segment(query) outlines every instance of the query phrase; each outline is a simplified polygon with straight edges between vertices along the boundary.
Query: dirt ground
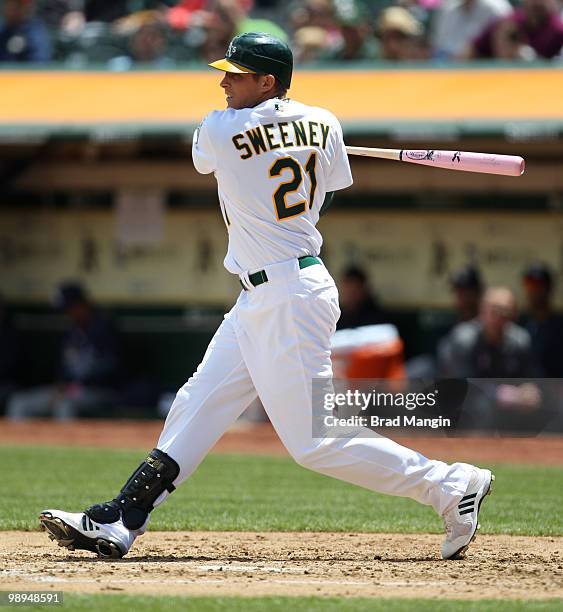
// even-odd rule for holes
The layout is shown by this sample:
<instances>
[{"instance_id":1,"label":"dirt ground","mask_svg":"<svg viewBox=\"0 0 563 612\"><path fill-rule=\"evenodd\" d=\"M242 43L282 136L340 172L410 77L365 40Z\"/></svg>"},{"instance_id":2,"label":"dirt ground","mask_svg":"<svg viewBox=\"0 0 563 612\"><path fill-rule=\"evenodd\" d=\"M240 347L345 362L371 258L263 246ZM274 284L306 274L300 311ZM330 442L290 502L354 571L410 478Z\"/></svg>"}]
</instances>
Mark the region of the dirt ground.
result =
<instances>
[{"instance_id":1,"label":"dirt ground","mask_svg":"<svg viewBox=\"0 0 563 612\"><path fill-rule=\"evenodd\" d=\"M0 546L0 583L2 590L35 590L50 589L71 592L123 593L165 595L318 595L384 597L429 597L471 599L490 598L519 599L563 597L563 538L542 538L491 536L478 537L471 547L465 560L444 562L438 556L440 535L424 535L313 533L277 533L151 532L140 538L128 557L118 561L98 561L93 554L81 551L71 552L53 545L44 533L9 532L3 534Z\"/></svg>"},{"instance_id":2,"label":"dirt ground","mask_svg":"<svg viewBox=\"0 0 563 612\"><path fill-rule=\"evenodd\" d=\"M66 592L139 593L158 595L294 595L389 597L429 597L467 599L495 598L526 599L563 597L563 537L478 536L463 561L443 562L439 557L440 535L304 533L150 532L138 540L129 556L120 561L102 561L86 551L70 552L50 542L44 532L3 532L0 541L0 590L62 590ZM0 444L45 444L149 449L154 447L161 428L161 422L133 422L93 421L62 424L47 421L32 421L16 424L0 420ZM394 439L435 458L485 462L563 465L563 442L561 438L523 439L493 438L450 438ZM215 447L214 452L239 452L282 455L286 452L271 427L265 424L237 426L225 435Z\"/></svg>"},{"instance_id":3,"label":"dirt ground","mask_svg":"<svg viewBox=\"0 0 563 612\"><path fill-rule=\"evenodd\" d=\"M38 419L15 423L0 419L0 444L45 444L75 446L89 446L113 448L139 448L150 450L155 446L162 427L162 421L138 421L86 420L64 423ZM547 465L563 465L563 437L519 438L464 437L419 437L409 438L390 436L398 442L434 458L450 461L465 461L487 463L513 463ZM214 452L283 455L288 454L269 423L242 423L236 425L222 437L214 448Z\"/></svg>"}]
</instances>

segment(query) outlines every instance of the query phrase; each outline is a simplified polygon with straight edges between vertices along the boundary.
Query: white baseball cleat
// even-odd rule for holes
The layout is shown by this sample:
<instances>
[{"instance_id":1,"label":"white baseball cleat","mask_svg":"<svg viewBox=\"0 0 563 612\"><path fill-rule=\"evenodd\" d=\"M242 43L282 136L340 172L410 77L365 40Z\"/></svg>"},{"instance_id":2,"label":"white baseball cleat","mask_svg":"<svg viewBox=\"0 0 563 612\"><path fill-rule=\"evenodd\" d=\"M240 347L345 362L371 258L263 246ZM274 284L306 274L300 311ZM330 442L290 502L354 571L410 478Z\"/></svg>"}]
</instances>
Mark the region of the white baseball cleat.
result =
<instances>
[{"instance_id":1,"label":"white baseball cleat","mask_svg":"<svg viewBox=\"0 0 563 612\"><path fill-rule=\"evenodd\" d=\"M473 471L466 491L459 504L444 514L443 518L446 532L446 536L441 547L441 554L443 559L461 559L469 545L475 538L476 532L479 528L478 515L482 501L492 491L492 482L496 479L490 470L473 467Z\"/></svg>"},{"instance_id":2,"label":"white baseball cleat","mask_svg":"<svg viewBox=\"0 0 563 612\"><path fill-rule=\"evenodd\" d=\"M101 558L120 558L128 552L139 532L131 531L124 526L121 519L112 523L105 524L94 522L86 513L70 513L59 510L50 509L42 511L39 517L42 529L48 532L50 539L56 540L59 546L65 547L70 550L87 550L95 553Z\"/></svg>"}]
</instances>

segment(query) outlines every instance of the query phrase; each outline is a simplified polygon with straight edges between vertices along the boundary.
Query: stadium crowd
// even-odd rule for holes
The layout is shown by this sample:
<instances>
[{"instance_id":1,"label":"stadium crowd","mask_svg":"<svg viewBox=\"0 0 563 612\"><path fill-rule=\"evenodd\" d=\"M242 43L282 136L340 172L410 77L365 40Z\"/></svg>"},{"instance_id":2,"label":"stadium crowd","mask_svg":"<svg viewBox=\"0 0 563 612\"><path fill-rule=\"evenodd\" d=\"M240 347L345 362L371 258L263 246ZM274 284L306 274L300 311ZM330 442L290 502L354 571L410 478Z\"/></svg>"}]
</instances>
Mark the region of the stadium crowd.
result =
<instances>
[{"instance_id":1,"label":"stadium crowd","mask_svg":"<svg viewBox=\"0 0 563 612\"><path fill-rule=\"evenodd\" d=\"M242 31L265 31L291 42L298 63L364 61L461 61L473 59L493 59L509 61L562 60L563 25L561 0L457 0L207 0L0 0L0 62L59 62L70 67L105 66L112 70L126 70L135 65L166 69L185 64L207 62L221 57L230 39Z\"/></svg>"}]
</instances>

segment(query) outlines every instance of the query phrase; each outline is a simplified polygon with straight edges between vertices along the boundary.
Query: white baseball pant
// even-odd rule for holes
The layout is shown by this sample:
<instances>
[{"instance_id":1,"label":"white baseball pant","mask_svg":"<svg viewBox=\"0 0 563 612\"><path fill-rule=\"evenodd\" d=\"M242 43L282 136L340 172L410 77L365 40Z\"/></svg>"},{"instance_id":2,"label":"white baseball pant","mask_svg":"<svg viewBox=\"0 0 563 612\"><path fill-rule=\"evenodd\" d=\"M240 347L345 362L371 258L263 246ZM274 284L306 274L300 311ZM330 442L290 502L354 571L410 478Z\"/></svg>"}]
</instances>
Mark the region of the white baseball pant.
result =
<instances>
[{"instance_id":1,"label":"white baseball pant","mask_svg":"<svg viewBox=\"0 0 563 612\"><path fill-rule=\"evenodd\" d=\"M314 265L300 270L296 259L264 267L269 281L241 293L236 303L217 330L196 372L178 392L161 434L157 447L171 456L180 465L180 474L174 483L176 487L191 474L223 433L258 396L283 444L299 464L312 470L386 494L409 497L423 504L431 505L440 516L459 502L466 490L470 476L468 466L432 460L373 432L363 430L362 437L317 439L312 437L312 401L311 382L313 378L331 377L330 340L340 313L336 285L324 265Z\"/></svg>"}]
</instances>

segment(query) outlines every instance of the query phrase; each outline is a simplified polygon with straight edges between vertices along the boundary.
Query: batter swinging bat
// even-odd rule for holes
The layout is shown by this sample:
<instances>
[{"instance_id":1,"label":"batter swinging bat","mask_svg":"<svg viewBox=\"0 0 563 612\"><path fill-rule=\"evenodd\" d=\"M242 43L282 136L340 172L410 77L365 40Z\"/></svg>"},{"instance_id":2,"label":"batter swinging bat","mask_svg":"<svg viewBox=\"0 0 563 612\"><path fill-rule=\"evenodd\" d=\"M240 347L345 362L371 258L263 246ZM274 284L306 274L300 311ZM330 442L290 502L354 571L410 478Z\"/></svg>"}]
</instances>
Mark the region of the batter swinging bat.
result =
<instances>
[{"instance_id":1,"label":"batter swinging bat","mask_svg":"<svg viewBox=\"0 0 563 612\"><path fill-rule=\"evenodd\" d=\"M524 173L525 165L524 159L518 156L456 151L430 150L408 150L358 147L346 146L347 155L355 155L380 158L424 165L453 170L484 173L511 176L519 176Z\"/></svg>"}]
</instances>

